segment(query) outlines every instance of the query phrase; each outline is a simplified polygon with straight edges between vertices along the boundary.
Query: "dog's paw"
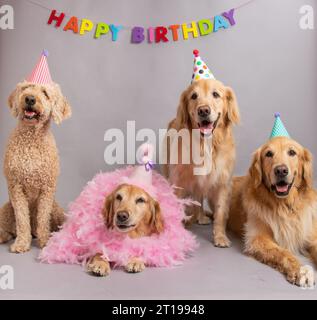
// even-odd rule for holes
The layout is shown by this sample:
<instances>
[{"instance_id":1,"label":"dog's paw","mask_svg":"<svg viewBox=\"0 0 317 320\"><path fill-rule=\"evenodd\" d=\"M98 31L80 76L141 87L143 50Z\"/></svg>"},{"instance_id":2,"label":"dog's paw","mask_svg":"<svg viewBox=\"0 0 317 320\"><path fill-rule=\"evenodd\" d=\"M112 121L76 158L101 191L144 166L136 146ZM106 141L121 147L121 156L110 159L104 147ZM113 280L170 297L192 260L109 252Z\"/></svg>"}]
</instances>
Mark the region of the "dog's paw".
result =
<instances>
[{"instance_id":1,"label":"dog's paw","mask_svg":"<svg viewBox=\"0 0 317 320\"><path fill-rule=\"evenodd\" d=\"M38 245L40 249L44 249L42 248L46 247L47 243L48 243L49 237L39 237L38 240Z\"/></svg>"},{"instance_id":2,"label":"dog's paw","mask_svg":"<svg viewBox=\"0 0 317 320\"><path fill-rule=\"evenodd\" d=\"M101 260L92 259L87 265L86 268L87 272L92 273L92 274L97 276L104 277L108 276L110 274L111 270L109 262Z\"/></svg>"},{"instance_id":3,"label":"dog's paw","mask_svg":"<svg viewBox=\"0 0 317 320\"><path fill-rule=\"evenodd\" d=\"M129 273L139 273L145 270L145 266L144 262L138 259L132 259L127 265L125 268L125 270Z\"/></svg>"},{"instance_id":4,"label":"dog's paw","mask_svg":"<svg viewBox=\"0 0 317 320\"><path fill-rule=\"evenodd\" d=\"M224 248L229 248L231 246L231 242L226 235L222 234L215 234L214 237L214 245L215 247Z\"/></svg>"},{"instance_id":5,"label":"dog's paw","mask_svg":"<svg viewBox=\"0 0 317 320\"><path fill-rule=\"evenodd\" d=\"M315 279L314 270L311 266L307 265L301 267L299 273L296 284L302 288L309 289L313 289L315 285Z\"/></svg>"},{"instance_id":6,"label":"dog's paw","mask_svg":"<svg viewBox=\"0 0 317 320\"><path fill-rule=\"evenodd\" d=\"M185 228L189 228L190 227L195 223L196 219L197 218L193 215L189 216L185 216L182 221L183 224Z\"/></svg>"},{"instance_id":7,"label":"dog's paw","mask_svg":"<svg viewBox=\"0 0 317 320\"><path fill-rule=\"evenodd\" d=\"M24 253L30 251L31 247L30 243L26 242L24 242L16 240L11 246L10 248L10 252L13 253L18 253L16 254Z\"/></svg>"},{"instance_id":8,"label":"dog's paw","mask_svg":"<svg viewBox=\"0 0 317 320\"><path fill-rule=\"evenodd\" d=\"M198 220L198 224L201 225L210 225L212 221L210 218L205 215L203 215L199 217Z\"/></svg>"}]
</instances>

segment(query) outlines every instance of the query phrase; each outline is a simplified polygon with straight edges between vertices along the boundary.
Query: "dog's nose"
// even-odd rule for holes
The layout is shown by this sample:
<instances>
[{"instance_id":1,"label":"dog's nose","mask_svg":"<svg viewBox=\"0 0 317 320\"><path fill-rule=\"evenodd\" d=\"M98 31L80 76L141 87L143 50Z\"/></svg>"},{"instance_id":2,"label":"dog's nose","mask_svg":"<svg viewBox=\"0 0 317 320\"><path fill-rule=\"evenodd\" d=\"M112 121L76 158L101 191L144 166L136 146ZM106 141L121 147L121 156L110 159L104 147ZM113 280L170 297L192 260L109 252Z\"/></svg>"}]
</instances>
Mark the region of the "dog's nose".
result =
<instances>
[{"instance_id":1,"label":"dog's nose","mask_svg":"<svg viewBox=\"0 0 317 320\"><path fill-rule=\"evenodd\" d=\"M211 110L209 106L201 106L203 107L199 107L198 110L198 114L201 118L205 118L209 116L211 114Z\"/></svg>"},{"instance_id":2,"label":"dog's nose","mask_svg":"<svg viewBox=\"0 0 317 320\"><path fill-rule=\"evenodd\" d=\"M33 96L26 96L25 98L25 102L28 106L32 106L35 105L36 101L35 97Z\"/></svg>"},{"instance_id":3,"label":"dog's nose","mask_svg":"<svg viewBox=\"0 0 317 320\"><path fill-rule=\"evenodd\" d=\"M279 165L281 166L277 166L274 170L275 176L279 178L284 178L288 175L289 171L286 165Z\"/></svg>"},{"instance_id":4,"label":"dog's nose","mask_svg":"<svg viewBox=\"0 0 317 320\"><path fill-rule=\"evenodd\" d=\"M128 212L124 211L120 212L118 212L117 216L117 220L122 223L126 222L129 218L129 216Z\"/></svg>"}]
</instances>

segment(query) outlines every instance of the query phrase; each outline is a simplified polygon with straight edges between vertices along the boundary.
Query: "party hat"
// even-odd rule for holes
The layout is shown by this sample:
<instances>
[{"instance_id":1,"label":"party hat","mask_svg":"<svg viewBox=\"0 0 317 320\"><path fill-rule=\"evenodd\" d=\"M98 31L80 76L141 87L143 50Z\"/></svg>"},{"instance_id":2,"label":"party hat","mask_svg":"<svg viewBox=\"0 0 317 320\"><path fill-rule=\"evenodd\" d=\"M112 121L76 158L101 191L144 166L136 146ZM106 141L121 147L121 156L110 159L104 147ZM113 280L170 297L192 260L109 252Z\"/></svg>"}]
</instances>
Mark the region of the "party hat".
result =
<instances>
[{"instance_id":1,"label":"party hat","mask_svg":"<svg viewBox=\"0 0 317 320\"><path fill-rule=\"evenodd\" d=\"M270 139L277 137L290 137L280 117L280 113L275 113L275 121L271 134Z\"/></svg>"},{"instance_id":2,"label":"party hat","mask_svg":"<svg viewBox=\"0 0 317 320\"><path fill-rule=\"evenodd\" d=\"M213 74L210 70L207 65L201 58L198 50L194 50L193 53L195 58L194 59L194 69L192 77L192 82L204 79L206 80L209 79L215 79L214 75Z\"/></svg>"},{"instance_id":3,"label":"party hat","mask_svg":"<svg viewBox=\"0 0 317 320\"><path fill-rule=\"evenodd\" d=\"M146 185L151 186L152 184L152 171L154 167L153 157L154 153L154 149L152 145L150 144L144 143L146 144L141 145L137 151L137 155L136 156L137 160L140 165L137 165L134 170L130 176L130 180L136 181L142 183L142 185Z\"/></svg>"},{"instance_id":4,"label":"party hat","mask_svg":"<svg viewBox=\"0 0 317 320\"><path fill-rule=\"evenodd\" d=\"M52 81L49 69L48 62L47 64L48 51L44 50L41 55L40 59L35 67L32 72L26 80L29 82L36 84L47 85L45 84L50 84Z\"/></svg>"}]
</instances>

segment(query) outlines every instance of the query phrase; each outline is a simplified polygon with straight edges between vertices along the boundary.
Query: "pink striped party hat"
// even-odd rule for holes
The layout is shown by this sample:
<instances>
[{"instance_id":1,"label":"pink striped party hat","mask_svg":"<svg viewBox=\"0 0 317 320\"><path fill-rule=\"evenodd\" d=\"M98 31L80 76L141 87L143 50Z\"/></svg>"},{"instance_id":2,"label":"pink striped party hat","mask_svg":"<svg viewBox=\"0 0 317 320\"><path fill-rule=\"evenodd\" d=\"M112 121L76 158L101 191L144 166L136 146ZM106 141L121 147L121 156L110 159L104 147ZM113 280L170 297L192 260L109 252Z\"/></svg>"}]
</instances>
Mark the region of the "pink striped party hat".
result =
<instances>
[{"instance_id":1,"label":"pink striped party hat","mask_svg":"<svg viewBox=\"0 0 317 320\"><path fill-rule=\"evenodd\" d=\"M41 84L43 85L50 84L52 81L49 69L48 62L47 64L48 51L44 49L41 56L39 61L35 67L30 75L26 80L29 82L36 84Z\"/></svg>"}]
</instances>

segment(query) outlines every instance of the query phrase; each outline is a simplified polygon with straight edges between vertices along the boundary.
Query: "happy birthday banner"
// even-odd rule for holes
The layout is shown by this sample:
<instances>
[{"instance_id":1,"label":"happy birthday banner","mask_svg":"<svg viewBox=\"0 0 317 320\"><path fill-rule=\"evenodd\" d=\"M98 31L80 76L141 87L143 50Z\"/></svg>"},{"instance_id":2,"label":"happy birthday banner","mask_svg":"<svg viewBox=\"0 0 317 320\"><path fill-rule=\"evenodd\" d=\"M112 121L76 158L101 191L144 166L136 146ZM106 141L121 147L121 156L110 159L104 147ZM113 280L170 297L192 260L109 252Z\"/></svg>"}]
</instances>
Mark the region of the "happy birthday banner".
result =
<instances>
[{"instance_id":1,"label":"happy birthday banner","mask_svg":"<svg viewBox=\"0 0 317 320\"><path fill-rule=\"evenodd\" d=\"M205 36L218 31L221 29L227 29L231 26L235 26L236 22L234 17L235 9L232 9L210 19L206 19L197 21L193 21L189 24L185 23L181 24L174 24L167 26L160 26L147 28L147 31L144 27L136 26L131 29L131 39L132 43L139 44L147 40L148 43L156 43L174 41L178 41L181 36L182 36L184 40L188 40L191 34L193 38L197 38L200 36ZM124 28L121 25L109 24L102 22L95 23L87 18L80 19L74 15L69 19L65 19L65 13L52 10L47 23L53 25L57 28L61 28L66 32L70 31L77 35L83 36L88 34L92 34L96 40L111 34L112 41L117 41L121 30Z\"/></svg>"},{"instance_id":2,"label":"happy birthday banner","mask_svg":"<svg viewBox=\"0 0 317 320\"><path fill-rule=\"evenodd\" d=\"M90 36L96 39L102 39L109 36L114 43L119 40L122 31L129 29L131 33L131 42L135 44L140 44L144 42L151 43L167 43L173 41L175 42L181 39L187 40L191 38L196 38L209 35L217 32L223 29L225 30L236 25L235 14L236 10L241 8L256 0L249 0L237 7L226 11L209 19L204 19L197 21L193 21L189 23L173 24L166 26L146 27L140 26L126 27L122 25L103 22L95 22L86 18L80 18L76 16L67 14L64 12L48 8L32 0L26 0L26 1L49 11L49 15L47 20L47 24L61 30L80 36Z\"/></svg>"}]
</instances>

